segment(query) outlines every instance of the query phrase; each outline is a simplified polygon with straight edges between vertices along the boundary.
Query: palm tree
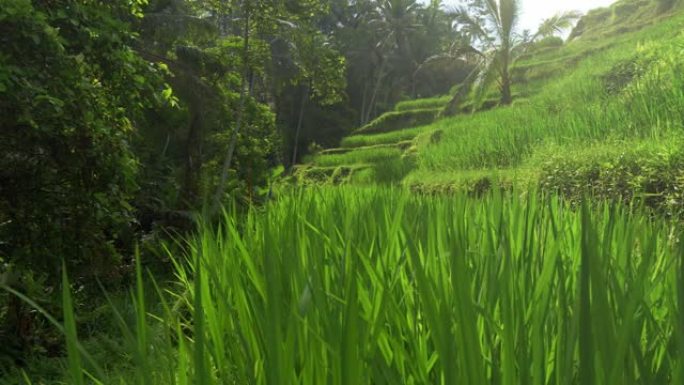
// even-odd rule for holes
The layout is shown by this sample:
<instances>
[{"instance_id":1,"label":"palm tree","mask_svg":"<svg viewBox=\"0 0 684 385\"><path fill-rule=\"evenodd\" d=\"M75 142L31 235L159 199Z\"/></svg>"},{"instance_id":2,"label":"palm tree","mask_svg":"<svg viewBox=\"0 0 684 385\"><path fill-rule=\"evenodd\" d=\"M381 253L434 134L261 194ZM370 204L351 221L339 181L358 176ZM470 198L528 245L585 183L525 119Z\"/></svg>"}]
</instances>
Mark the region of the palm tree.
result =
<instances>
[{"instance_id":1,"label":"palm tree","mask_svg":"<svg viewBox=\"0 0 684 385\"><path fill-rule=\"evenodd\" d=\"M363 109L362 124L366 124L372 116L383 81L393 68L401 73L401 69L391 67L407 66L411 68L416 66L413 59L413 51L410 44L410 35L420 27L416 22L417 12L422 6L415 0L381 0L369 23L378 39L374 45L373 52L377 57L379 62L375 77L374 84L367 105ZM410 69L406 72L411 73Z\"/></svg>"},{"instance_id":2,"label":"palm tree","mask_svg":"<svg viewBox=\"0 0 684 385\"><path fill-rule=\"evenodd\" d=\"M395 47L399 54L410 60L412 57L412 50L409 40L409 35L419 27L416 21L417 12L421 7L419 3L415 0L385 0L380 3L379 9L382 20L382 29L384 30L385 36L388 40L394 40Z\"/></svg>"},{"instance_id":3,"label":"palm tree","mask_svg":"<svg viewBox=\"0 0 684 385\"><path fill-rule=\"evenodd\" d=\"M462 35L467 37L466 42L458 42L452 49L451 56L467 56L477 64L468 84L461 89L466 90L473 85L477 86L479 99L493 83L497 83L501 97L500 101L502 105L508 105L512 103L512 82L510 70L515 61L537 40L565 30L571 27L574 20L579 18L580 14L576 12L565 12L548 19L541 24L539 29L533 36L526 31L518 31L521 0L470 0L467 5L456 9L454 14L457 26L461 29ZM459 92L454 99L460 98L464 94ZM451 104L461 102L453 99Z\"/></svg>"}]
</instances>

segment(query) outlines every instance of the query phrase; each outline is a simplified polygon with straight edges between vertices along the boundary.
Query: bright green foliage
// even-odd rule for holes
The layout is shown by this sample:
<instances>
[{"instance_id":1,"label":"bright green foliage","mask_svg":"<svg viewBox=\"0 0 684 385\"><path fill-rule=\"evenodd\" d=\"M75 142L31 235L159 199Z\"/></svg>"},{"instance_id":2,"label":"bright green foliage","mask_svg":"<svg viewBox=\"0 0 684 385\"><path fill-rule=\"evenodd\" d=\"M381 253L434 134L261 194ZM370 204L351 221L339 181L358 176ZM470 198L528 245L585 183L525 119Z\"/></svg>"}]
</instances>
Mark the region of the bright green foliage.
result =
<instances>
[{"instance_id":1,"label":"bright green foliage","mask_svg":"<svg viewBox=\"0 0 684 385\"><path fill-rule=\"evenodd\" d=\"M579 22L570 37L571 39L579 37L594 39L600 39L629 31L633 31L639 29L645 25L649 25L656 18L667 16L667 12L677 11L681 10L684 3L680 0L620 0L615 2L608 7L595 9L588 12Z\"/></svg>"},{"instance_id":2,"label":"bright green foliage","mask_svg":"<svg viewBox=\"0 0 684 385\"><path fill-rule=\"evenodd\" d=\"M320 168L333 172L329 175L324 181L336 183L375 184L393 184L404 178L415 166L415 158L406 152L406 146L411 146L411 141L403 145L384 145L356 148L344 153L334 154L323 154L313 157L309 163L315 167L302 167L298 175L299 182L309 183L320 179L317 174L312 174L311 171L325 171ZM363 172L346 172L347 169L355 171L363 168ZM346 177L338 178L340 173Z\"/></svg>"},{"instance_id":3,"label":"bright green foliage","mask_svg":"<svg viewBox=\"0 0 684 385\"><path fill-rule=\"evenodd\" d=\"M159 329L177 343L156 342L147 360L156 360L156 356L177 357L166 367L150 367L151 383L180 384L191 374L202 383L307 384L645 384L677 384L681 375L683 346L679 326L683 291L680 229L616 205L583 203L576 211L554 199L540 199L535 195L493 193L476 200L461 194L449 197L417 197L397 190L335 188L290 192L262 209L254 209L245 218L226 213L218 231L207 227L187 243L188 254L176 261L180 311L163 310L147 320L150 329ZM105 383L133 383L130 379L113 372Z\"/></svg>"},{"instance_id":4,"label":"bright green foliage","mask_svg":"<svg viewBox=\"0 0 684 385\"><path fill-rule=\"evenodd\" d=\"M324 184L338 185L350 183L359 179L359 175L363 176L368 174L370 166L366 164L356 164L354 165L347 165L324 167L307 165L305 166L298 166L293 172L293 179L296 184L301 186L312 185L326 185Z\"/></svg>"},{"instance_id":5,"label":"bright green foliage","mask_svg":"<svg viewBox=\"0 0 684 385\"><path fill-rule=\"evenodd\" d=\"M82 368L83 367L80 353L78 349L78 340L77 327L74 312L72 295L65 266L62 272L62 292L64 320L64 334L66 339L67 353L69 371L70 383L77 385L84 385L84 374Z\"/></svg>"},{"instance_id":6,"label":"bright green foliage","mask_svg":"<svg viewBox=\"0 0 684 385\"><path fill-rule=\"evenodd\" d=\"M409 174L401 181L401 185L415 193L426 194L452 194L456 192L472 194L474 196L480 196L494 189L508 191L514 188L524 189L534 186L539 179L538 172L534 170L516 169L483 169L481 170L470 170L454 172L436 173L421 171L414 171ZM543 188L554 189L553 185L549 184Z\"/></svg>"}]
</instances>

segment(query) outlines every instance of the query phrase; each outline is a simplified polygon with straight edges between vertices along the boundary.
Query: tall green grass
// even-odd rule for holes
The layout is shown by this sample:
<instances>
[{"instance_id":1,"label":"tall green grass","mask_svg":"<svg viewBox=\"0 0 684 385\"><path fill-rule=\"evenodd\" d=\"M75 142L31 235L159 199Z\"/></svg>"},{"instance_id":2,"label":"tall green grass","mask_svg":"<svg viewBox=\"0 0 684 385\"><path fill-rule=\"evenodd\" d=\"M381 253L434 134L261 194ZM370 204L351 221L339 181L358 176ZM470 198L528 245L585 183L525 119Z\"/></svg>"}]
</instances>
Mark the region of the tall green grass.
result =
<instances>
[{"instance_id":1,"label":"tall green grass","mask_svg":"<svg viewBox=\"0 0 684 385\"><path fill-rule=\"evenodd\" d=\"M500 385L529 384L682 384L684 364L684 263L680 228L621 206L597 202L570 208L555 198L541 199L536 194L492 193L479 200L459 194L449 197L415 196L399 190L338 188L295 190L241 217L227 212L218 227L209 225L184 242L185 255L173 255L177 281L170 294L158 291L163 304L156 312L144 305L145 276L138 265L137 287L131 295L139 320L128 333L136 342L129 345L131 358L129 373L110 372L102 384L443 384ZM71 366L78 362L69 349ZM68 306L66 319L75 319ZM163 337L149 338L152 332Z\"/></svg>"},{"instance_id":2,"label":"tall green grass","mask_svg":"<svg viewBox=\"0 0 684 385\"><path fill-rule=\"evenodd\" d=\"M615 38L614 44L583 59L572 72L567 72L546 84L541 92L527 100L510 107L439 121L432 126L445 127L442 141L421 151L421 168L426 171L451 172L470 169L507 168L519 166L541 146L551 144L572 148L597 142L633 139L661 139L669 135L681 133L684 126L684 80L682 63L684 38L681 27L684 17L679 15L646 30ZM598 43L579 40L562 50L582 52L576 47L590 47ZM634 73L624 73L623 68L634 68ZM517 87L524 94L526 85L522 84Z\"/></svg>"}]
</instances>

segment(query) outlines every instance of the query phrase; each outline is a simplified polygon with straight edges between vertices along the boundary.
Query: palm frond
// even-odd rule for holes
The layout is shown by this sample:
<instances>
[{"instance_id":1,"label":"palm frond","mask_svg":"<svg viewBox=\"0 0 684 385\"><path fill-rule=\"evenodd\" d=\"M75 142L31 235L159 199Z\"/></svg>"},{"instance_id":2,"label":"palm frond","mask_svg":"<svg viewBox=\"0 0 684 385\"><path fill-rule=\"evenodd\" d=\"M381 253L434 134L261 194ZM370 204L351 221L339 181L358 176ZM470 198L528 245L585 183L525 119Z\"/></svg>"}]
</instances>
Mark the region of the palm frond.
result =
<instances>
[{"instance_id":1,"label":"palm frond","mask_svg":"<svg viewBox=\"0 0 684 385\"><path fill-rule=\"evenodd\" d=\"M449 53L444 53L442 54L437 54L429 57L422 62L418 67L414 73L414 76L419 73L426 68L432 65L437 65L443 63L459 63L465 66L469 62L465 58L459 55L453 55Z\"/></svg>"},{"instance_id":2,"label":"palm frond","mask_svg":"<svg viewBox=\"0 0 684 385\"><path fill-rule=\"evenodd\" d=\"M492 18L492 22L497 26L501 26L501 17L499 3L497 0L485 0L484 5L485 5L486 13L488 16Z\"/></svg>"},{"instance_id":3,"label":"palm frond","mask_svg":"<svg viewBox=\"0 0 684 385\"><path fill-rule=\"evenodd\" d=\"M453 10L452 14L456 23L461 27L461 31L467 35L472 39L486 40L490 35L482 21L477 19L470 11L469 9L461 5Z\"/></svg>"},{"instance_id":4,"label":"palm frond","mask_svg":"<svg viewBox=\"0 0 684 385\"><path fill-rule=\"evenodd\" d=\"M491 88L501 77L500 70L503 60L501 51L498 51L487 56L480 64L478 74L474 82L474 101L473 108L476 109L482 104L487 93Z\"/></svg>"},{"instance_id":5,"label":"palm frond","mask_svg":"<svg viewBox=\"0 0 684 385\"><path fill-rule=\"evenodd\" d=\"M515 30L519 22L520 10L520 0L499 0L499 19L501 34L500 38L504 42L510 44Z\"/></svg>"},{"instance_id":6,"label":"palm frond","mask_svg":"<svg viewBox=\"0 0 684 385\"><path fill-rule=\"evenodd\" d=\"M542 38L552 36L558 33L562 33L572 27L575 21L583 15L579 12L575 11L570 11L557 14L543 21L539 27L534 40L537 38Z\"/></svg>"}]
</instances>

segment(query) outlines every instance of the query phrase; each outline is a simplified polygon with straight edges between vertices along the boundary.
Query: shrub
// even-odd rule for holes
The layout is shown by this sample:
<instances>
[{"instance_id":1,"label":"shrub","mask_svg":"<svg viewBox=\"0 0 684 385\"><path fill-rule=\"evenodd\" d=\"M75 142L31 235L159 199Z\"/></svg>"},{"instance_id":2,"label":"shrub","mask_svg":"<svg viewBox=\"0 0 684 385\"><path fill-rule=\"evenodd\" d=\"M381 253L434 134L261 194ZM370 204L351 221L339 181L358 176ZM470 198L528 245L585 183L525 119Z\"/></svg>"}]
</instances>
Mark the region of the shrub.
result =
<instances>
[{"instance_id":1,"label":"shrub","mask_svg":"<svg viewBox=\"0 0 684 385\"><path fill-rule=\"evenodd\" d=\"M562 151L554 150L554 155L546 154L542 155L546 160L541 162L539 184L542 189L557 192L572 201L578 200L590 193L593 197L630 202L636 200L669 215L680 215L684 206L684 151L681 146L681 142L676 141L668 144L645 143L641 144L627 143L619 145L610 144L590 147L584 150L572 151L568 150Z\"/></svg>"},{"instance_id":2,"label":"shrub","mask_svg":"<svg viewBox=\"0 0 684 385\"><path fill-rule=\"evenodd\" d=\"M392 156L385 159L374 164L373 169L375 183L384 184L393 184L398 183L415 168L416 162L416 157L412 155L406 155L404 156Z\"/></svg>"},{"instance_id":3,"label":"shrub","mask_svg":"<svg viewBox=\"0 0 684 385\"><path fill-rule=\"evenodd\" d=\"M628 60L617 63L609 72L601 77L602 82L607 94L611 95L619 93L635 79L643 74L643 67L639 65L636 59Z\"/></svg>"},{"instance_id":4,"label":"shrub","mask_svg":"<svg viewBox=\"0 0 684 385\"><path fill-rule=\"evenodd\" d=\"M130 203L137 188L138 162L131 147L132 133L146 108L160 106L162 84L161 71L135 55L131 47L133 37L127 30L128 25L112 15L130 14L130 2L120 0L108 2L4 0L0 9L0 128L0 280L44 304L52 305L50 296L58 284L63 261L79 284L95 285L94 275L105 283L116 283L126 271L122 256L128 254L133 246L134 211ZM49 346L41 324L16 296L1 296L0 301L0 339L14 357L20 358L37 344Z\"/></svg>"},{"instance_id":5,"label":"shrub","mask_svg":"<svg viewBox=\"0 0 684 385\"><path fill-rule=\"evenodd\" d=\"M647 1L643 2L628 2L618 3L613 6L614 17L619 18L625 18L632 15L644 5L649 3Z\"/></svg>"},{"instance_id":6,"label":"shrub","mask_svg":"<svg viewBox=\"0 0 684 385\"><path fill-rule=\"evenodd\" d=\"M127 32L127 25L110 15L131 10L127 1L106 2L40 2L8 0L0 8L0 34L5 41L0 58L0 205L0 260L20 270L29 270L53 278L50 282L57 282L62 258L77 276L114 273L121 245L130 244L129 226L134 220L129 202L136 187L137 162L129 145L133 124L145 108L156 105L162 77L152 66L134 54L130 46L133 37Z\"/></svg>"}]
</instances>

